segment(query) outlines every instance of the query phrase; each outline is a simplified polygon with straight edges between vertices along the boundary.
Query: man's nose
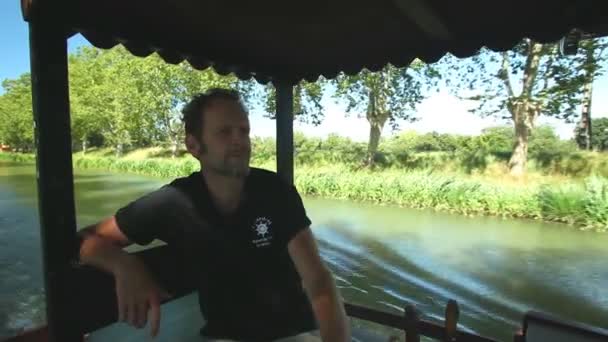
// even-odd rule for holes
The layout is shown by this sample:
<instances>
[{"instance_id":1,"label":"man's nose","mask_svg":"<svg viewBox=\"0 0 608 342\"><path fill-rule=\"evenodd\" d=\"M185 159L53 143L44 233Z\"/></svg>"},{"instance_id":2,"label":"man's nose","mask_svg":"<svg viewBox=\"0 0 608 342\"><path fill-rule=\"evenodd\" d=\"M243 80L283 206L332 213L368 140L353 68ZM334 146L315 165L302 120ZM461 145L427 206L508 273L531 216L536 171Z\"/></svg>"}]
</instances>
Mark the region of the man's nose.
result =
<instances>
[{"instance_id":1,"label":"man's nose","mask_svg":"<svg viewBox=\"0 0 608 342\"><path fill-rule=\"evenodd\" d=\"M248 134L244 133L237 129L238 130L233 130L231 136L231 144L234 145L242 146L246 144L249 138Z\"/></svg>"}]
</instances>

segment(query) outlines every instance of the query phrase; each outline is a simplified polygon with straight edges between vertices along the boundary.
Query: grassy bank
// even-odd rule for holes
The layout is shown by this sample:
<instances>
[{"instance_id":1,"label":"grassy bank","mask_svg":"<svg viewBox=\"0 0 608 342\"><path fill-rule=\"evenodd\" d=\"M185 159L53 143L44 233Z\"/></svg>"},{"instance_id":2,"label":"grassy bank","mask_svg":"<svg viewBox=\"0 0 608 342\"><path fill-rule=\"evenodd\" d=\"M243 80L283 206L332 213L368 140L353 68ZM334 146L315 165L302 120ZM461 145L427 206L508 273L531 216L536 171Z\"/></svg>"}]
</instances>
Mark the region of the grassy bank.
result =
<instances>
[{"instance_id":1,"label":"grassy bank","mask_svg":"<svg viewBox=\"0 0 608 342\"><path fill-rule=\"evenodd\" d=\"M491 215L495 216L527 218L568 223L584 229L594 229L604 232L608 227L608 179L600 177L590 177L581 182L561 183L563 184L538 182L530 183L524 187L514 184L501 184L458 175L436 174L421 171L404 173L397 171L363 172L351 173L347 169L336 168L332 169L299 169L296 173L296 185L302 193L324 197L354 200L397 205L416 208L430 208L467 215Z\"/></svg>"},{"instance_id":2,"label":"grassy bank","mask_svg":"<svg viewBox=\"0 0 608 342\"><path fill-rule=\"evenodd\" d=\"M295 170L295 184L303 195L387 204L416 208L430 208L467 215L488 215L506 217L526 218L567 223L583 229L608 230L608 179L601 176L590 176L582 178L531 177L522 183L503 178L477 176L454 173L439 173L426 170L409 171L396 169L374 170L361 169L356 171L348 165L335 164L331 166L298 166ZM150 158L155 150L140 151L129 153L122 158L107 157L105 152L100 151L84 156L78 153L74 154L74 164L76 168L136 173L169 178L182 176L198 169L197 161L187 156L176 158ZM33 155L0 154L0 158L19 161L34 161ZM254 160L253 165L274 170L273 160Z\"/></svg>"},{"instance_id":3,"label":"grassy bank","mask_svg":"<svg viewBox=\"0 0 608 342\"><path fill-rule=\"evenodd\" d=\"M25 162L24 163L36 162L35 161L35 155L31 154L13 153L2 152L1 154L0 152L0 161Z\"/></svg>"}]
</instances>

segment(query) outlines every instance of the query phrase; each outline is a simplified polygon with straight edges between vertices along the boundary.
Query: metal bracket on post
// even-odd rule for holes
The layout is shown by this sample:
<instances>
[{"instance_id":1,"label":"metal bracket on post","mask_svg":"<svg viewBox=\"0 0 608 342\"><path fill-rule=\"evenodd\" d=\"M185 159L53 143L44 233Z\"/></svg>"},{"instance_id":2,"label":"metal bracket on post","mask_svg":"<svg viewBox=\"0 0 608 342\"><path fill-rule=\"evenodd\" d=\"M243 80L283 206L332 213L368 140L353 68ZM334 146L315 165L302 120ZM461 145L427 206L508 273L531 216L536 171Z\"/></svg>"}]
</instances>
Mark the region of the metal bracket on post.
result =
<instances>
[{"instance_id":1,"label":"metal bracket on post","mask_svg":"<svg viewBox=\"0 0 608 342\"><path fill-rule=\"evenodd\" d=\"M72 325L72 308L70 296L70 265L76 254L76 227L73 182L69 103L67 45L65 30L59 23L63 22L55 16L54 6L49 1L41 3L48 12L40 8L38 12L46 15L36 15L29 18L32 100L35 125L36 160L41 241L45 287L46 307L49 337L50 342L82 342L82 335L78 328Z\"/></svg>"},{"instance_id":2,"label":"metal bracket on post","mask_svg":"<svg viewBox=\"0 0 608 342\"><path fill-rule=\"evenodd\" d=\"M276 151L277 173L289 184L293 184L294 178L294 156L293 133L293 85L288 82L283 82L279 81L274 84L276 91Z\"/></svg>"}]
</instances>

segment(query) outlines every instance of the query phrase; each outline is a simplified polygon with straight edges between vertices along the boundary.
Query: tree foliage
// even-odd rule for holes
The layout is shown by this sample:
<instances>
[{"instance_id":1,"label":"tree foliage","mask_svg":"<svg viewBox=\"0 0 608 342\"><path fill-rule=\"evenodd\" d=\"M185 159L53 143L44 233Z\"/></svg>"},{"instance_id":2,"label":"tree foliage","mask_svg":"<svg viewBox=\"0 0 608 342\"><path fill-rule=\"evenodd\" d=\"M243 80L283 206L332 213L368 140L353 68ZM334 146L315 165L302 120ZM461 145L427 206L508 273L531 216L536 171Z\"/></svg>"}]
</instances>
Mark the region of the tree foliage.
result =
<instances>
[{"instance_id":1,"label":"tree foliage","mask_svg":"<svg viewBox=\"0 0 608 342\"><path fill-rule=\"evenodd\" d=\"M69 68L72 138L73 142L85 151L92 142L103 143L114 148L117 154L122 153L125 148L155 145L170 145L176 154L178 145L183 139L183 125L181 121L181 108L194 94L212 87L235 88L241 86L234 76L222 77L210 69L202 71L194 70L187 62L176 65L166 64L158 55L152 55L146 58L133 57L122 47L106 50L84 47L69 56ZM33 127L30 78L27 73L16 80L6 80L3 84L5 92L0 98L0 141L22 149L31 149L33 145Z\"/></svg>"},{"instance_id":2,"label":"tree foliage","mask_svg":"<svg viewBox=\"0 0 608 342\"><path fill-rule=\"evenodd\" d=\"M594 39L585 40L580 43L580 53L576 55L575 59L577 67L583 79L582 102L582 108L580 118L576 132L578 146L587 149L592 149L593 132L592 119L592 104L593 84L596 79L604 74L606 67L606 62L608 59L608 38Z\"/></svg>"},{"instance_id":3,"label":"tree foliage","mask_svg":"<svg viewBox=\"0 0 608 342\"><path fill-rule=\"evenodd\" d=\"M30 74L27 73L14 80L3 80L2 85L4 93L0 98L0 144L8 144L15 150L31 151L34 147L34 127L32 111L31 85Z\"/></svg>"},{"instance_id":4,"label":"tree foliage","mask_svg":"<svg viewBox=\"0 0 608 342\"><path fill-rule=\"evenodd\" d=\"M87 127L93 127L101 132L107 144L115 147L118 154L126 146L145 146L154 144L170 144L176 153L178 144L184 135L180 109L194 94L212 87L235 88L237 81L235 77L222 77L211 70L195 71L187 62L176 65L167 64L157 55L141 58L132 57L124 48L120 47L107 51L86 48L71 57L71 82L74 96L73 101L76 105L73 111L73 127L81 140L93 132ZM85 129L79 130L81 119L87 123L82 125Z\"/></svg>"},{"instance_id":5,"label":"tree foliage","mask_svg":"<svg viewBox=\"0 0 608 342\"><path fill-rule=\"evenodd\" d=\"M515 131L513 149L509 165L512 174L519 175L525 173L529 139L534 129L538 117L542 115L555 117L571 122L575 119L578 107L581 103L581 90L585 80L584 73L577 67L578 57L560 56L557 44L543 44L529 39L525 39L510 51L496 52L483 48L477 56L461 60L447 57L444 61L456 74L456 82L452 84L457 94L476 103L476 107L471 111L484 116L495 115L512 121Z\"/></svg>"},{"instance_id":6,"label":"tree foliage","mask_svg":"<svg viewBox=\"0 0 608 342\"><path fill-rule=\"evenodd\" d=\"M581 41L579 45L579 53L572 57L573 61L580 76L585 78L584 81L587 82L594 80L604 75L607 67L606 63L608 60L608 38L596 38L594 39L589 39Z\"/></svg>"},{"instance_id":7,"label":"tree foliage","mask_svg":"<svg viewBox=\"0 0 608 342\"><path fill-rule=\"evenodd\" d=\"M599 151L608 151L608 117L601 118L591 119L591 125L593 128L593 134L591 138L591 145L592 149ZM581 146L586 137L580 126L577 128L575 138L579 146Z\"/></svg>"},{"instance_id":8,"label":"tree foliage","mask_svg":"<svg viewBox=\"0 0 608 342\"><path fill-rule=\"evenodd\" d=\"M320 78L315 82L302 81L293 87L293 106L294 120L319 126L324 118L324 109L321 102L324 92L324 88L327 83L326 79ZM266 116L271 119L276 119L276 92L275 88L272 84L268 84L265 88L265 92L262 94Z\"/></svg>"},{"instance_id":9,"label":"tree foliage","mask_svg":"<svg viewBox=\"0 0 608 342\"><path fill-rule=\"evenodd\" d=\"M389 65L377 72L372 72L368 70L363 70L355 75L339 74L335 81L336 89L335 97L344 100L347 105L346 109L347 113L354 113L360 117L366 118L370 126L370 133L368 145L367 164L370 165L374 163L380 140L382 130L387 122L395 129L398 125L398 120L409 122L416 120L416 106L424 99L423 88L431 80L437 76L436 71L420 61L416 60L409 67L399 68Z\"/></svg>"},{"instance_id":10,"label":"tree foliage","mask_svg":"<svg viewBox=\"0 0 608 342\"><path fill-rule=\"evenodd\" d=\"M194 70L187 62L176 65L167 64L155 54L145 58L133 57L122 46L107 50L84 47L69 56L69 68L72 140L75 148L86 152L88 146L101 144L113 148L118 156L127 148L162 145L171 147L175 155L184 136L181 108L193 95L213 87L238 89L247 105L252 105L258 100L269 113L269 117L274 118L275 108L275 89L271 86L263 88L253 81L240 81L234 76L221 76L210 69L202 71ZM0 141L18 148L29 149L33 147L33 125L29 75L23 75L20 79L4 81L5 94L0 97L0 117L4 118L0 124ZM294 114L299 120L317 125L321 123L324 114L321 103L325 81L322 79L315 83L302 82L294 87Z\"/></svg>"}]
</instances>

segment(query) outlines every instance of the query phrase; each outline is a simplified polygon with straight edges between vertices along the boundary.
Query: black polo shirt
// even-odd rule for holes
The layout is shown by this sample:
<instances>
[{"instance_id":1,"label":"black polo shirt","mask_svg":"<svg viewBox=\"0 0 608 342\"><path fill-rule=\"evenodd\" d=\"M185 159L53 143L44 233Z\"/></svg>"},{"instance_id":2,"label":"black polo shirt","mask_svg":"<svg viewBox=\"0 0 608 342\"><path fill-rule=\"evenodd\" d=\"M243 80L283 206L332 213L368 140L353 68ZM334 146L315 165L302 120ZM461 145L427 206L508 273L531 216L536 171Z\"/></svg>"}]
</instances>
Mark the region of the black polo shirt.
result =
<instances>
[{"instance_id":1,"label":"black polo shirt","mask_svg":"<svg viewBox=\"0 0 608 342\"><path fill-rule=\"evenodd\" d=\"M308 227L311 222L307 216L301 199L294 186L286 183L274 172L253 168L245 181L243 198L235 214L230 217L223 217L214 205L201 172L196 172L187 177L180 178L118 210L115 216L119 227L131 241L144 246L156 238L181 251L188 262L187 268L198 287L199 300L201 311L207 323L202 332L204 336L252 341L265 341L317 329L311 305L303 289L301 280L288 253L287 244L300 231Z\"/></svg>"}]
</instances>

